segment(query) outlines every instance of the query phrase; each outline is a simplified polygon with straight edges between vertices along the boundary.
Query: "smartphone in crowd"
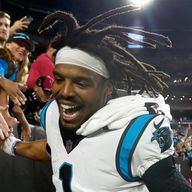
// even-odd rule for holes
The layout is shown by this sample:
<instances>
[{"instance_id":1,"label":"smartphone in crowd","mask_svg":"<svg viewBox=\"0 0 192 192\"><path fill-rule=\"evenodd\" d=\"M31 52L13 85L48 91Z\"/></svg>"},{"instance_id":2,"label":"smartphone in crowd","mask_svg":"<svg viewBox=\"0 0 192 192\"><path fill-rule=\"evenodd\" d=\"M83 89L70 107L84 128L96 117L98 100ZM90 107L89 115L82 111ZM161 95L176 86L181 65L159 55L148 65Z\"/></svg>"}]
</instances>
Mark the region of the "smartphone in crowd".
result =
<instances>
[{"instance_id":1,"label":"smartphone in crowd","mask_svg":"<svg viewBox=\"0 0 192 192\"><path fill-rule=\"evenodd\" d=\"M30 24L33 20L33 16L32 18L29 14L28 16L25 17L27 17L26 19Z\"/></svg>"}]
</instances>

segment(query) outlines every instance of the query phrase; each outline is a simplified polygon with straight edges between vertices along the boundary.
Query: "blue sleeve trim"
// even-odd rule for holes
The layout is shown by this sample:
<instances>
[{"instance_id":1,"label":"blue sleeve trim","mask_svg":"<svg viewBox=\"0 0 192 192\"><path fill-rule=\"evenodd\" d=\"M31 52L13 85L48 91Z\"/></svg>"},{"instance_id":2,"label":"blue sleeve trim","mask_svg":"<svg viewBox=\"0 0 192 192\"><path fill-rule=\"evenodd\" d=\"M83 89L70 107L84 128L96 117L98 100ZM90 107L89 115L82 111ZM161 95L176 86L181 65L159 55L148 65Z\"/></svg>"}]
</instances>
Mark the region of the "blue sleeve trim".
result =
<instances>
[{"instance_id":1,"label":"blue sleeve trim","mask_svg":"<svg viewBox=\"0 0 192 192\"><path fill-rule=\"evenodd\" d=\"M46 113L49 106L54 100L50 100L52 101L47 102L45 106L43 108L40 115L40 123L43 128L46 129Z\"/></svg>"},{"instance_id":2,"label":"blue sleeve trim","mask_svg":"<svg viewBox=\"0 0 192 192\"><path fill-rule=\"evenodd\" d=\"M117 152L116 158L116 162L117 170L124 180L131 182L140 180L140 178L138 177L134 177L132 176L131 167L131 162L134 151L139 140L150 121L158 115L154 115L148 114L147 115L143 115L135 119L131 122L129 124L123 134L120 141Z\"/></svg>"}]
</instances>

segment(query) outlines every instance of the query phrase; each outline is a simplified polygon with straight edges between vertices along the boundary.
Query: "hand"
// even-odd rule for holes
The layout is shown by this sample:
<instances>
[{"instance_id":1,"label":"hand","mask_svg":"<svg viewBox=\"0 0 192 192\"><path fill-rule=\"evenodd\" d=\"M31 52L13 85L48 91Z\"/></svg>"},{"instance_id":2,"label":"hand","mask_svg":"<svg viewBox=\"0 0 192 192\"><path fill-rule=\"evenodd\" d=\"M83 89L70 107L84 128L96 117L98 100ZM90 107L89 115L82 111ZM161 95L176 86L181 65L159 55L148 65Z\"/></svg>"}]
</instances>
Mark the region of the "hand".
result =
<instances>
[{"instance_id":1,"label":"hand","mask_svg":"<svg viewBox=\"0 0 192 192\"><path fill-rule=\"evenodd\" d=\"M24 126L26 127L23 126L22 128L21 135L21 140L26 142L30 140L31 136L31 129L29 125Z\"/></svg>"},{"instance_id":2,"label":"hand","mask_svg":"<svg viewBox=\"0 0 192 192\"><path fill-rule=\"evenodd\" d=\"M14 148L17 143L21 141L22 140L18 139L12 135L9 135L11 136L7 138L4 143L3 147L3 151L8 154L14 156L15 156Z\"/></svg>"},{"instance_id":3,"label":"hand","mask_svg":"<svg viewBox=\"0 0 192 192\"><path fill-rule=\"evenodd\" d=\"M40 121L40 117L37 112L36 114L35 112L34 117L35 121L39 123Z\"/></svg>"},{"instance_id":4,"label":"hand","mask_svg":"<svg viewBox=\"0 0 192 192\"><path fill-rule=\"evenodd\" d=\"M8 126L1 113L0 111L0 140L4 140L8 137L9 137L12 131Z\"/></svg>"},{"instance_id":5,"label":"hand","mask_svg":"<svg viewBox=\"0 0 192 192\"><path fill-rule=\"evenodd\" d=\"M15 21L11 27L10 30L10 35L11 35L17 32L17 31L27 29L30 23L30 22L27 18L27 16L25 16L20 19Z\"/></svg>"},{"instance_id":6,"label":"hand","mask_svg":"<svg viewBox=\"0 0 192 192\"><path fill-rule=\"evenodd\" d=\"M0 80L0 88L1 86L10 97L14 103L20 106L20 105L25 104L26 98L24 94L22 93L21 89L25 88L24 87L24 85L16 82L14 82L5 78L6 77L1 77Z\"/></svg>"}]
</instances>

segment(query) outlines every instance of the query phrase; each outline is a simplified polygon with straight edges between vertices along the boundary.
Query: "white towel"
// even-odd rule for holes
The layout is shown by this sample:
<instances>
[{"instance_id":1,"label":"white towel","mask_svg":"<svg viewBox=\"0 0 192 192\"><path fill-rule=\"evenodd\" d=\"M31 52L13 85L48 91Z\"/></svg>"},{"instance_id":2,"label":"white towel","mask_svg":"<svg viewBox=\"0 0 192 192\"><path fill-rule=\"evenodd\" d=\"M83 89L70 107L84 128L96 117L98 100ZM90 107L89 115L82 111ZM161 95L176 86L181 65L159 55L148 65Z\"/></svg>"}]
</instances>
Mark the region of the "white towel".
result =
<instances>
[{"instance_id":1,"label":"white towel","mask_svg":"<svg viewBox=\"0 0 192 192\"><path fill-rule=\"evenodd\" d=\"M160 94L158 98L152 98L144 96L137 94L139 95L130 96L126 96L110 100L104 107L99 110L94 114L85 122L83 123L76 133L79 135L83 135L86 136L97 131L102 128L107 127L112 130L113 129L118 129L122 128L127 125L133 119L137 117L145 114L149 114L149 112L145 106L146 103L155 103L159 105L158 110L163 112L166 117L171 120L172 118L169 105L165 103L163 96L161 95Z\"/></svg>"}]
</instances>

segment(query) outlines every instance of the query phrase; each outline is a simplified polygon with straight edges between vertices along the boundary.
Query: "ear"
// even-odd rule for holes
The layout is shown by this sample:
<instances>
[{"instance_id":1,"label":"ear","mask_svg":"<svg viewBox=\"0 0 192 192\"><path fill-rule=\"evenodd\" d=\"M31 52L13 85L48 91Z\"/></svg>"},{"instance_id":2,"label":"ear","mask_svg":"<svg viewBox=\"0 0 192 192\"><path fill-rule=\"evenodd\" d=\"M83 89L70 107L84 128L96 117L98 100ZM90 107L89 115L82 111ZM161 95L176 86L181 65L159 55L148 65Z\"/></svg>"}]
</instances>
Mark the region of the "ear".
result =
<instances>
[{"instance_id":1,"label":"ear","mask_svg":"<svg viewBox=\"0 0 192 192\"><path fill-rule=\"evenodd\" d=\"M113 83L110 81L108 81L107 86L107 96L110 97L112 95L113 91Z\"/></svg>"}]
</instances>

